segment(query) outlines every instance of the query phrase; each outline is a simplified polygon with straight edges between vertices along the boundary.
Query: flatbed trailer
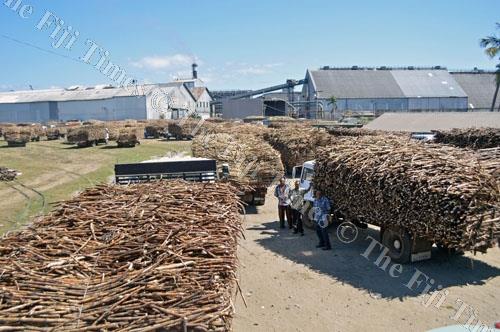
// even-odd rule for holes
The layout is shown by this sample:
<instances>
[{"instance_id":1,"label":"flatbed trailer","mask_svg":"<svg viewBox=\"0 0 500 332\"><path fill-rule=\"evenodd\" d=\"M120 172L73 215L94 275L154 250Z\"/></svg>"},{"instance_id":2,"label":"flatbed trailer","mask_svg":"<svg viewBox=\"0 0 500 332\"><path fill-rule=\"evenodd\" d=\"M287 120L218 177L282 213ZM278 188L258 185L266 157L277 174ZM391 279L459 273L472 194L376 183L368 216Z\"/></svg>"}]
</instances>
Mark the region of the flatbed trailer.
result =
<instances>
[{"instance_id":1,"label":"flatbed trailer","mask_svg":"<svg viewBox=\"0 0 500 332\"><path fill-rule=\"evenodd\" d=\"M115 182L118 184L125 184L147 182L157 180L180 179L189 181L204 182L213 182L218 180L216 160L207 159L189 159L185 160L161 161L154 161L138 163L118 164L115 165Z\"/></svg>"}]
</instances>

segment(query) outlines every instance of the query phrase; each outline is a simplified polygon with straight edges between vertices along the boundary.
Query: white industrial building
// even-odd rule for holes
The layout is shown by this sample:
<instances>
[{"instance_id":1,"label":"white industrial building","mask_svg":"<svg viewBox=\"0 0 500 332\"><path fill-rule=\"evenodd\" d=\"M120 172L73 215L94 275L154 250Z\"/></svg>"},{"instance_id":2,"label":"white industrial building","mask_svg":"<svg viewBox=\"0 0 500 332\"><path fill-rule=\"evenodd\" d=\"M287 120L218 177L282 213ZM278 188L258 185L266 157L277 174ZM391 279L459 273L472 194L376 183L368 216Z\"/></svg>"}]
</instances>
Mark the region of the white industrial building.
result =
<instances>
[{"instance_id":1,"label":"white industrial building","mask_svg":"<svg viewBox=\"0 0 500 332\"><path fill-rule=\"evenodd\" d=\"M376 115L393 111L466 111L468 107L468 96L454 78L447 70L440 67L426 68L416 68L412 67L393 69L385 67L375 68L336 68L324 67L318 70L307 70L302 92L305 102L301 115L310 118L339 118L345 111L364 112L370 112ZM336 104L331 103L331 97L336 97Z\"/></svg>"},{"instance_id":2,"label":"white industrial building","mask_svg":"<svg viewBox=\"0 0 500 332\"><path fill-rule=\"evenodd\" d=\"M10 122L15 123L78 120L104 120L145 119L175 119L184 117L195 113L204 118L210 117L211 98L206 88L199 85L198 79L194 76L193 79L175 81L171 83L165 83L118 87L102 85L93 87L75 86L65 89L35 90L6 92L0 93L0 122ZM194 70L193 75L197 75Z\"/></svg>"}]
</instances>

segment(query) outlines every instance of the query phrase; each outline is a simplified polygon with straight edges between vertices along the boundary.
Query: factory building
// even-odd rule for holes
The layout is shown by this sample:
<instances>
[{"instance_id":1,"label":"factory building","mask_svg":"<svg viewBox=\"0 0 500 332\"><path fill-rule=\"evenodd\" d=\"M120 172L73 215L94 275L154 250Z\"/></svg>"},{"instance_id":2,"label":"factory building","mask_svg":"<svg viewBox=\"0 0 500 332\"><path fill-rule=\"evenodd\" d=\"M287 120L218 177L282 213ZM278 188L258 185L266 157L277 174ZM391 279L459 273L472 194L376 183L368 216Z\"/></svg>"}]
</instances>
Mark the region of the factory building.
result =
<instances>
[{"instance_id":1,"label":"factory building","mask_svg":"<svg viewBox=\"0 0 500 332\"><path fill-rule=\"evenodd\" d=\"M0 93L0 122L11 122L16 123L27 122L67 121L72 119L85 120L93 119L100 120L146 119L171 118L182 116L195 108L196 102L193 95L187 87L182 84L156 84L154 85L142 85L126 87L115 87L107 86L85 87L76 86L68 89L35 90Z\"/></svg>"},{"instance_id":2,"label":"factory building","mask_svg":"<svg viewBox=\"0 0 500 332\"><path fill-rule=\"evenodd\" d=\"M184 117L195 113L204 118L210 117L211 97L203 82L197 78L196 68L194 63L193 68L193 77L189 79L179 80L169 83L148 84L123 87L116 87L105 85L91 87L75 86L65 89L36 90L5 92L0 94L0 122L10 122L15 123L78 120L101 120L146 119L175 119Z\"/></svg>"},{"instance_id":3,"label":"factory building","mask_svg":"<svg viewBox=\"0 0 500 332\"><path fill-rule=\"evenodd\" d=\"M357 67L345 68L336 68L324 67L319 70L307 70L302 92L305 103L301 110L300 117L315 118L339 119L346 111L371 113L377 116L385 112L446 111L468 111L468 96L450 73L444 68L438 66L430 68L417 68L411 67L394 69L385 67L375 68L361 68ZM337 100L334 104L331 100L332 96Z\"/></svg>"},{"instance_id":4,"label":"factory building","mask_svg":"<svg viewBox=\"0 0 500 332\"><path fill-rule=\"evenodd\" d=\"M468 109L472 111L490 111L491 109L493 98L496 88L496 79L494 71L487 71L475 69L476 70L471 71L451 72L452 77L456 80L468 96ZM500 96L498 96L495 105L495 110L499 110L500 104Z\"/></svg>"}]
</instances>

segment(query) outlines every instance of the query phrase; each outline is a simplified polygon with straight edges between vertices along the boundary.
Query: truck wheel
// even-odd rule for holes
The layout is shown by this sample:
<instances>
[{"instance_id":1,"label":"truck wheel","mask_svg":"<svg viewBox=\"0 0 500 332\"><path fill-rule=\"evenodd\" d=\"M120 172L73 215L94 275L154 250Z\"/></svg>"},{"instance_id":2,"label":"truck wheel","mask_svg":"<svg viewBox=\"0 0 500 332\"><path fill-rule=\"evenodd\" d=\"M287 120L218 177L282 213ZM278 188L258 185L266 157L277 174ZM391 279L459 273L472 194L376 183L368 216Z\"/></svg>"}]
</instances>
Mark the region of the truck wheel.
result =
<instances>
[{"instance_id":1,"label":"truck wheel","mask_svg":"<svg viewBox=\"0 0 500 332\"><path fill-rule=\"evenodd\" d=\"M411 238L407 231L403 229L398 229L389 228L381 230L383 233L381 234L382 240L382 244L389 250L387 254L393 262L403 264L409 263L411 259L412 243Z\"/></svg>"}]
</instances>

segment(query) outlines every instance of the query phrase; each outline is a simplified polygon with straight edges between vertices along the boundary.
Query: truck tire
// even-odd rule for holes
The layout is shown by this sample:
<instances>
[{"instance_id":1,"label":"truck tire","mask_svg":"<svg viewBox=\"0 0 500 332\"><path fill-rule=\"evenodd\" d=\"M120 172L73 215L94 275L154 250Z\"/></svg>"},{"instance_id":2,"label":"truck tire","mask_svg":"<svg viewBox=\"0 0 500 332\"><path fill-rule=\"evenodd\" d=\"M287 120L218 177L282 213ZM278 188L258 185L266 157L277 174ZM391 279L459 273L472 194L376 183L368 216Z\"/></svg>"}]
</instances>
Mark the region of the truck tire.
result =
<instances>
[{"instance_id":1,"label":"truck tire","mask_svg":"<svg viewBox=\"0 0 500 332\"><path fill-rule=\"evenodd\" d=\"M389 250L387 254L393 262L401 264L405 264L411 261L412 246L412 242L411 238L409 234L406 230L402 229L392 228L382 228L381 231L382 244Z\"/></svg>"}]
</instances>

